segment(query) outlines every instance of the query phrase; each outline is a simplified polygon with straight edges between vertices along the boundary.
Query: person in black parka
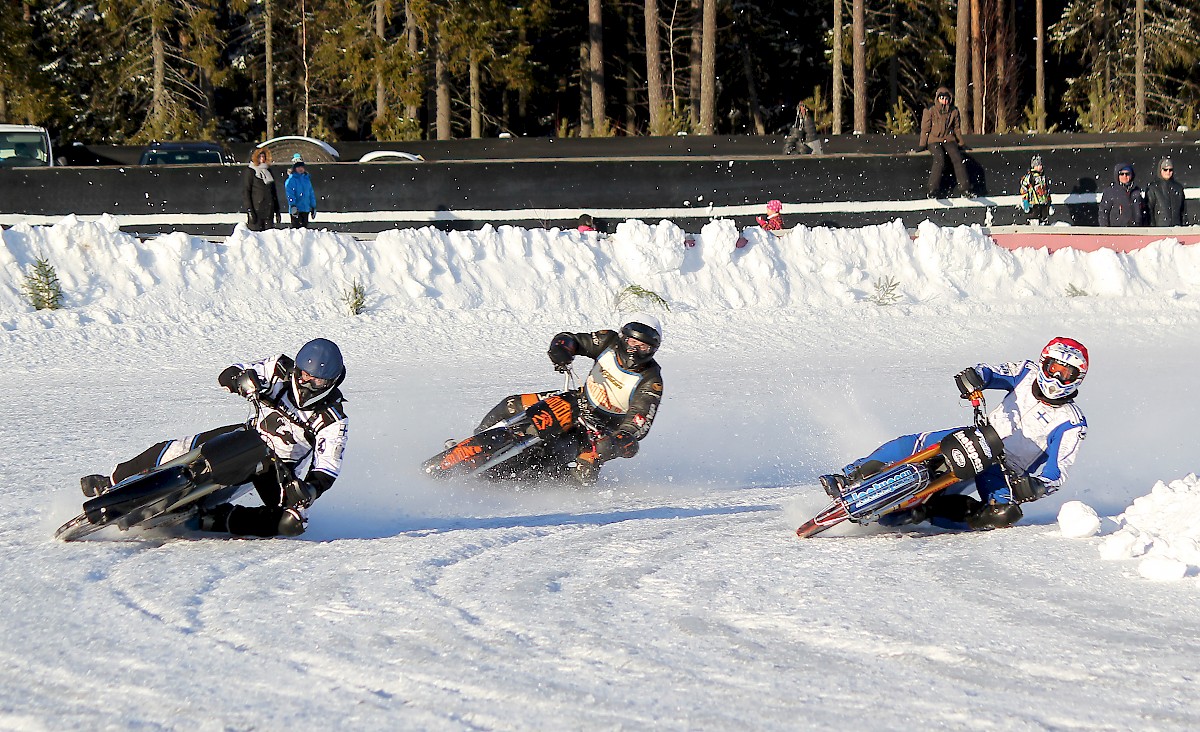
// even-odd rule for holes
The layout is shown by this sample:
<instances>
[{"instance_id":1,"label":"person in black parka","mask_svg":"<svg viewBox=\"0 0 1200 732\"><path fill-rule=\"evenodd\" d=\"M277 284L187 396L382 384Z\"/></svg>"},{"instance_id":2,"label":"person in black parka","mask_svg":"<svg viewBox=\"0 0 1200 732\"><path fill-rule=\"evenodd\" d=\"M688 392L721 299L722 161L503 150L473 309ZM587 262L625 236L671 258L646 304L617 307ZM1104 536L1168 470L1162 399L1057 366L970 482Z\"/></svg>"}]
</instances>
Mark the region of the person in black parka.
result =
<instances>
[{"instance_id":1,"label":"person in black parka","mask_svg":"<svg viewBox=\"0 0 1200 732\"><path fill-rule=\"evenodd\" d=\"M1147 185L1145 192L1145 202L1150 226L1184 226L1185 188L1174 178L1174 166L1171 158L1163 158L1159 165L1159 177Z\"/></svg>"},{"instance_id":2,"label":"person in black parka","mask_svg":"<svg viewBox=\"0 0 1200 732\"><path fill-rule=\"evenodd\" d=\"M1135 172L1131 164L1121 163L1114 168L1114 181L1103 193L1099 204L1098 225L1102 227L1138 227L1143 225L1145 214L1145 202L1142 192L1134 182Z\"/></svg>"},{"instance_id":3,"label":"person in black parka","mask_svg":"<svg viewBox=\"0 0 1200 732\"><path fill-rule=\"evenodd\" d=\"M270 170L271 154L269 150L262 148L253 150L251 161L243 176L244 208L248 217L247 228L254 231L263 231L281 222L281 210L276 183Z\"/></svg>"}]
</instances>

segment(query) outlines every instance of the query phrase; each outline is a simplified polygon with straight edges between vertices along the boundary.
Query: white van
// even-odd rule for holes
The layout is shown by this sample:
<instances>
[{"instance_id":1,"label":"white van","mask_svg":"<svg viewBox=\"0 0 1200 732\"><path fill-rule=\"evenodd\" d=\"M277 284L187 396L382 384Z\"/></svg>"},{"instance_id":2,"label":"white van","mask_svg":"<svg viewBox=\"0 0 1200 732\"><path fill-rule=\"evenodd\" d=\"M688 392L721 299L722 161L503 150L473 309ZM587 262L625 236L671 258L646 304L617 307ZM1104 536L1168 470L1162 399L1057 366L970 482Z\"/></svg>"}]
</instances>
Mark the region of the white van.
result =
<instances>
[{"instance_id":1,"label":"white van","mask_svg":"<svg viewBox=\"0 0 1200 732\"><path fill-rule=\"evenodd\" d=\"M2 124L0 128L0 168L23 167L39 167L55 165L50 137L46 128L29 125L16 125Z\"/></svg>"}]
</instances>

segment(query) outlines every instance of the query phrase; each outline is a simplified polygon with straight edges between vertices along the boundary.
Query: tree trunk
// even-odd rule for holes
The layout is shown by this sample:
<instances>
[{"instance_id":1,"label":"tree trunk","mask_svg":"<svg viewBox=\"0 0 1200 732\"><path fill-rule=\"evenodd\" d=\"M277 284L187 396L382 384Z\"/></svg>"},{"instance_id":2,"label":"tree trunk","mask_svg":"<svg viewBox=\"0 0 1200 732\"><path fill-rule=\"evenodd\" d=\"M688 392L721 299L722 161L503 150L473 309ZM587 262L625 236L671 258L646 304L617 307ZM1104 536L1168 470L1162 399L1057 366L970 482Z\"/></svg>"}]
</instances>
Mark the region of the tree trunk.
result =
<instances>
[{"instance_id":1,"label":"tree trunk","mask_svg":"<svg viewBox=\"0 0 1200 732\"><path fill-rule=\"evenodd\" d=\"M478 139L482 137L481 88L481 74L479 58L477 52L471 52L469 69L470 89L470 115L471 139Z\"/></svg>"},{"instance_id":2,"label":"tree trunk","mask_svg":"<svg viewBox=\"0 0 1200 732\"><path fill-rule=\"evenodd\" d=\"M386 101L383 71L383 55L385 42L386 26L385 22L387 0L374 0L374 20L376 41L375 46L375 69L376 73L375 88L375 119L378 120L386 115Z\"/></svg>"},{"instance_id":3,"label":"tree trunk","mask_svg":"<svg viewBox=\"0 0 1200 732\"><path fill-rule=\"evenodd\" d=\"M8 116L8 96L7 89L3 75L0 75L0 124L6 124L10 123Z\"/></svg>"},{"instance_id":4,"label":"tree trunk","mask_svg":"<svg viewBox=\"0 0 1200 732\"><path fill-rule=\"evenodd\" d=\"M1146 78L1145 59L1146 55L1145 42L1145 0L1136 0L1135 11L1136 15L1135 22L1135 127L1136 131L1144 131L1146 127L1146 93L1145 84Z\"/></svg>"},{"instance_id":5,"label":"tree trunk","mask_svg":"<svg viewBox=\"0 0 1200 732\"><path fill-rule=\"evenodd\" d=\"M1035 94L1034 107L1037 131L1043 134L1046 130L1046 103L1044 51L1045 47L1044 36L1045 31L1044 22L1044 0L1036 0L1036 30L1035 63L1036 70L1035 77Z\"/></svg>"},{"instance_id":6,"label":"tree trunk","mask_svg":"<svg viewBox=\"0 0 1200 732\"><path fill-rule=\"evenodd\" d=\"M832 115L832 134L841 135L843 127L843 118L842 111L844 87L843 51L844 47L843 36L843 24L842 15L844 0L833 0L834 8L832 51L833 74L831 95Z\"/></svg>"},{"instance_id":7,"label":"tree trunk","mask_svg":"<svg viewBox=\"0 0 1200 732\"><path fill-rule=\"evenodd\" d=\"M417 60L419 51L416 21L411 8L410 0L405 0L404 10L405 16L405 33L409 60ZM404 110L405 118L416 121L419 113L419 106L414 103L406 103Z\"/></svg>"},{"instance_id":8,"label":"tree trunk","mask_svg":"<svg viewBox=\"0 0 1200 732\"><path fill-rule=\"evenodd\" d=\"M663 86L658 0L645 0L644 24L646 39L646 78L648 92L650 135L662 135L666 133L666 114L667 110Z\"/></svg>"},{"instance_id":9,"label":"tree trunk","mask_svg":"<svg viewBox=\"0 0 1200 732\"><path fill-rule=\"evenodd\" d=\"M593 133L590 90L590 54L588 42L580 43L580 137L591 137Z\"/></svg>"},{"instance_id":10,"label":"tree trunk","mask_svg":"<svg viewBox=\"0 0 1200 732\"><path fill-rule=\"evenodd\" d=\"M605 89L602 11L602 0L588 0L589 18L588 36L589 42L589 76L593 135L606 135L608 126L605 108Z\"/></svg>"},{"instance_id":11,"label":"tree trunk","mask_svg":"<svg viewBox=\"0 0 1200 732\"><path fill-rule=\"evenodd\" d=\"M301 135L308 136L309 132L310 108L310 80L307 47L307 24L305 0L300 0L301 20L301 56L303 71L303 92L304 98L302 124L300 125Z\"/></svg>"},{"instance_id":12,"label":"tree trunk","mask_svg":"<svg viewBox=\"0 0 1200 732\"><path fill-rule=\"evenodd\" d=\"M693 129L698 129L700 117L700 102L702 94L702 46L703 42L702 29L702 0L691 0L691 18L689 56L689 99L690 121Z\"/></svg>"},{"instance_id":13,"label":"tree trunk","mask_svg":"<svg viewBox=\"0 0 1200 732\"><path fill-rule=\"evenodd\" d=\"M954 93L955 101L960 113L961 124L964 131L972 129L971 121L974 110L970 95L970 45L971 0L958 0L955 41L955 84Z\"/></svg>"},{"instance_id":14,"label":"tree trunk","mask_svg":"<svg viewBox=\"0 0 1200 732\"><path fill-rule=\"evenodd\" d=\"M699 134L710 135L715 133L716 63L716 10L717 0L703 0L702 41L701 74L701 96Z\"/></svg>"},{"instance_id":15,"label":"tree trunk","mask_svg":"<svg viewBox=\"0 0 1200 732\"><path fill-rule=\"evenodd\" d=\"M1008 100L1009 96L1008 92L1011 81L1009 75L1008 59L1013 52L1008 14L1004 0L995 0L994 9L994 32L988 36L994 39L992 55L995 61L995 93L993 101L994 118L993 130L999 134L1008 130L1009 117Z\"/></svg>"},{"instance_id":16,"label":"tree trunk","mask_svg":"<svg viewBox=\"0 0 1200 732\"><path fill-rule=\"evenodd\" d=\"M448 140L453 138L451 122L451 100L448 61L443 39L439 37L437 41L437 46L435 62L436 116L436 132L438 140Z\"/></svg>"},{"instance_id":17,"label":"tree trunk","mask_svg":"<svg viewBox=\"0 0 1200 732\"><path fill-rule=\"evenodd\" d=\"M266 107L266 139L271 139L275 137L275 103L274 74L272 28L272 11L271 0L265 0L264 14L265 30L265 85Z\"/></svg>"},{"instance_id":18,"label":"tree trunk","mask_svg":"<svg viewBox=\"0 0 1200 732\"><path fill-rule=\"evenodd\" d=\"M754 125L755 133L759 135L766 135L766 130L757 94L752 59L748 45L743 38L739 38L738 44L741 52L743 68L747 83L747 91L750 114Z\"/></svg>"},{"instance_id":19,"label":"tree trunk","mask_svg":"<svg viewBox=\"0 0 1200 732\"><path fill-rule=\"evenodd\" d=\"M152 74L152 93L150 109L147 122L144 126L150 129L153 135L157 137L165 133L164 124L167 114L167 104L165 87L166 65L166 51L161 22L155 9L151 11L151 42L153 69ZM157 7L157 1L153 4Z\"/></svg>"},{"instance_id":20,"label":"tree trunk","mask_svg":"<svg viewBox=\"0 0 1200 732\"><path fill-rule=\"evenodd\" d=\"M979 134L985 133L985 122L986 112L984 104L983 49L982 32L980 18L980 0L971 0L971 42L972 64L973 103L975 126L974 131Z\"/></svg>"},{"instance_id":21,"label":"tree trunk","mask_svg":"<svg viewBox=\"0 0 1200 732\"><path fill-rule=\"evenodd\" d=\"M852 57L853 93L853 134L866 134L867 128L866 69L865 65L866 53L865 24L865 0L852 0L852 35L853 53Z\"/></svg>"}]
</instances>

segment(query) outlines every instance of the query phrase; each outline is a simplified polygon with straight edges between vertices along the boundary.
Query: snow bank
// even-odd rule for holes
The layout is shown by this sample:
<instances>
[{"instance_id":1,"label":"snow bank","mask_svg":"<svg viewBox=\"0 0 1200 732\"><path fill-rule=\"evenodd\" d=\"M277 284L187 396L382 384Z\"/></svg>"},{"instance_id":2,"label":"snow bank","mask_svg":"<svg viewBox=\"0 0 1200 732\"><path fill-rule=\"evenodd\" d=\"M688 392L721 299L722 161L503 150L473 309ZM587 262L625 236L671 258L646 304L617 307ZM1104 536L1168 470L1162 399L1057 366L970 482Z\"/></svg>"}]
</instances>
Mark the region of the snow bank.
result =
<instances>
[{"instance_id":1,"label":"snow bank","mask_svg":"<svg viewBox=\"0 0 1200 732\"><path fill-rule=\"evenodd\" d=\"M1149 494L1136 499L1117 519L1121 526L1119 530L1107 537L1100 546L1100 553L1103 559L1116 560L1142 558L1138 571L1144 577L1157 580L1174 580L1200 572L1200 481L1194 473L1170 483L1157 482Z\"/></svg>"},{"instance_id":2,"label":"snow bank","mask_svg":"<svg viewBox=\"0 0 1200 732\"><path fill-rule=\"evenodd\" d=\"M285 306L299 317L318 317L341 311L340 296L355 281L367 286L377 307L407 313L446 310L609 312L620 290L635 283L664 297L676 311L724 311L730 309L826 308L870 301L884 281L894 281L897 303L1009 300L1064 295L1070 290L1103 297L1164 294L1170 297L1200 293L1200 249L1161 241L1135 253L1023 250L1014 253L994 246L977 227L941 228L926 221L913 241L900 222L861 229L795 228L781 237L754 227L744 231L749 246L734 248L740 232L730 220L716 220L704 226L693 247L684 247L684 231L671 222L626 221L610 237L572 231L485 226L474 232L447 232L432 228L392 230L369 242L322 230L252 233L239 226L224 244L176 233L143 241L119 231L114 218L85 223L71 216L51 228L19 225L1 233L0 321L11 330L30 309L20 290L33 261L43 256L56 268L69 310L88 319L113 322L155 316L182 304L195 319L230 317Z\"/></svg>"}]
</instances>

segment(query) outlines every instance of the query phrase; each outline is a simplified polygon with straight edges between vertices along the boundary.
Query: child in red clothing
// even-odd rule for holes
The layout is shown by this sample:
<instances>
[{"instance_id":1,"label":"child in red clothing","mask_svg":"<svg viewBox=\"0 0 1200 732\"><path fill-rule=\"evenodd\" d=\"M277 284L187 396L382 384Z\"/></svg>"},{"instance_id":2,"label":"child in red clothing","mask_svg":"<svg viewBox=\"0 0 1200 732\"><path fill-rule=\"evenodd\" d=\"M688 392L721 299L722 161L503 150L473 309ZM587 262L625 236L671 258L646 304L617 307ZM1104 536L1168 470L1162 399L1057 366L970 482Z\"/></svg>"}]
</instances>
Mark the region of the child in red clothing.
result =
<instances>
[{"instance_id":1,"label":"child in red clothing","mask_svg":"<svg viewBox=\"0 0 1200 732\"><path fill-rule=\"evenodd\" d=\"M756 218L758 223L763 229L770 231L779 231L783 229L783 222L781 217L782 203L778 200L770 200L766 205L768 214L766 218L760 216Z\"/></svg>"}]
</instances>

